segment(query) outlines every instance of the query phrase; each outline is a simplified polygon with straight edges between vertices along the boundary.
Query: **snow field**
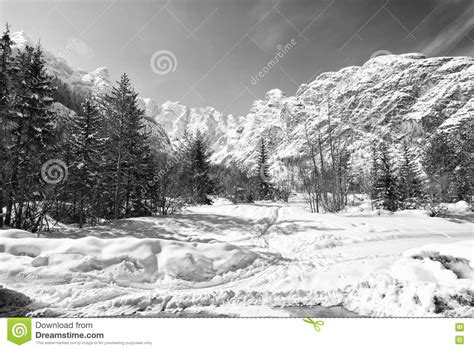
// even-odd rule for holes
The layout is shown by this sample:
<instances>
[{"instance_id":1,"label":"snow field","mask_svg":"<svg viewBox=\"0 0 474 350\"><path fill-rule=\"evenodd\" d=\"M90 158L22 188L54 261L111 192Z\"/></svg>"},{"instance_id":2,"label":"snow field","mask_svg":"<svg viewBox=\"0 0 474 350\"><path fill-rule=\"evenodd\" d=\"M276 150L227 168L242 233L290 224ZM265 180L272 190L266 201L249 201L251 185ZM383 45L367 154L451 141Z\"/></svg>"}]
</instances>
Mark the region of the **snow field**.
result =
<instances>
[{"instance_id":1,"label":"snow field","mask_svg":"<svg viewBox=\"0 0 474 350\"><path fill-rule=\"evenodd\" d=\"M19 230L0 230L0 284L33 298L32 314L40 316L155 315L179 315L288 316L313 308L341 306L360 315L377 316L472 316L474 289L472 281L473 239L472 222L462 219L431 218L418 210L378 216L371 213L321 214L307 213L296 200L289 203L261 203L237 205L219 201L215 205L188 208L184 213L163 217L119 220L108 225L79 230L72 227L62 227L48 238L38 238L33 234Z\"/></svg>"}]
</instances>

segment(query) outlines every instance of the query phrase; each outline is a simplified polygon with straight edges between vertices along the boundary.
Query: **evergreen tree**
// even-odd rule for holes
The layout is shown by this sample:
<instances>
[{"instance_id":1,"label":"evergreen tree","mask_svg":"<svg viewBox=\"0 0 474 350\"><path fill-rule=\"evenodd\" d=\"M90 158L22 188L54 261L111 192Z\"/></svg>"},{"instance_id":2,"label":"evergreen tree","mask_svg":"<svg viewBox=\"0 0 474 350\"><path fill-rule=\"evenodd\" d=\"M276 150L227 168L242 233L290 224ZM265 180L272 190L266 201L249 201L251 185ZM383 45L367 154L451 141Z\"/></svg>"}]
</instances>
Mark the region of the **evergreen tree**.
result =
<instances>
[{"instance_id":1,"label":"evergreen tree","mask_svg":"<svg viewBox=\"0 0 474 350\"><path fill-rule=\"evenodd\" d=\"M148 134L144 132L144 111L139 108L137 100L138 95L134 90L127 75L123 74L118 84L104 100L104 108L107 118L106 131L110 136L107 143L107 165L108 183L103 190L106 194L110 195L109 208L111 209L113 218L118 218L124 215L138 214L143 211L144 192L140 189L146 188L148 178L146 172L150 165L149 163L151 159Z\"/></svg>"},{"instance_id":2,"label":"evergreen tree","mask_svg":"<svg viewBox=\"0 0 474 350\"><path fill-rule=\"evenodd\" d=\"M453 194L452 177L457 165L454 148L447 135L443 133L432 135L429 141L423 157L423 165L428 175L428 192L433 202L449 202L453 200Z\"/></svg>"},{"instance_id":3,"label":"evergreen tree","mask_svg":"<svg viewBox=\"0 0 474 350\"><path fill-rule=\"evenodd\" d=\"M260 200L269 199L272 197L272 186L269 180L270 178L269 172L268 157L267 151L263 137L260 142L257 160L257 168L256 187L258 195Z\"/></svg>"},{"instance_id":4,"label":"evergreen tree","mask_svg":"<svg viewBox=\"0 0 474 350\"><path fill-rule=\"evenodd\" d=\"M16 58L16 64L19 70L15 76L15 98L14 103L15 113L11 120L11 126L12 144L11 149L12 159L11 164L10 189L8 197L6 219L11 221L13 205L15 209L15 228L28 228L35 230L39 222L38 216L45 213L38 213L35 198L42 192L44 184L40 182L37 175L42 164L53 156L54 152L55 136L55 124L56 116L52 109L53 100L52 95L53 90L52 77L47 74L42 51L40 47L33 48L26 45L25 50L19 53Z\"/></svg>"},{"instance_id":5,"label":"evergreen tree","mask_svg":"<svg viewBox=\"0 0 474 350\"><path fill-rule=\"evenodd\" d=\"M462 200L470 202L472 198L474 163L473 159L474 137L473 129L474 125L472 118L470 118L449 133L441 132L431 136L429 142L422 159L422 163L428 176L428 191L434 202L450 202Z\"/></svg>"},{"instance_id":6,"label":"evergreen tree","mask_svg":"<svg viewBox=\"0 0 474 350\"><path fill-rule=\"evenodd\" d=\"M402 147L401 161L399 165L399 179L398 183L400 196L400 201L404 201L408 199L421 199L422 193L422 183L421 178L422 174L421 171L415 162L414 156L409 147L405 142Z\"/></svg>"},{"instance_id":7,"label":"evergreen tree","mask_svg":"<svg viewBox=\"0 0 474 350\"><path fill-rule=\"evenodd\" d=\"M380 176L380 169L379 162L380 156L378 151L376 147L372 145L371 160L371 165L369 177L370 189L370 198L372 202L376 201L380 196L379 190L377 186L378 181Z\"/></svg>"},{"instance_id":8,"label":"evergreen tree","mask_svg":"<svg viewBox=\"0 0 474 350\"><path fill-rule=\"evenodd\" d=\"M379 147L378 157L376 159L374 175L374 185L373 194L375 201L385 209L392 211L396 211L398 208L399 195L398 194L397 180L393 173L391 162L387 147L383 142Z\"/></svg>"},{"instance_id":9,"label":"evergreen tree","mask_svg":"<svg viewBox=\"0 0 474 350\"><path fill-rule=\"evenodd\" d=\"M13 105L13 76L15 73L15 67L11 49L12 43L9 33L9 27L7 23L5 31L0 39L0 229L4 225L4 215L3 210L6 199L8 182L9 176L8 172L10 164L11 158L10 148L12 139L10 129L12 118L14 114ZM8 225L11 218L9 217L6 221Z\"/></svg>"},{"instance_id":10,"label":"evergreen tree","mask_svg":"<svg viewBox=\"0 0 474 350\"><path fill-rule=\"evenodd\" d=\"M207 140L204 134L199 129L192 137L188 137L185 147L186 166L183 173L183 181L188 182L189 194L192 201L199 204L212 204L211 199L207 196L213 193L215 185L210 176L210 172L211 168L210 161L211 154Z\"/></svg>"},{"instance_id":11,"label":"evergreen tree","mask_svg":"<svg viewBox=\"0 0 474 350\"><path fill-rule=\"evenodd\" d=\"M474 131L474 122L473 118L469 118L463 125L460 125L455 135L451 140L454 153L455 163L455 167L452 174L453 190L453 194L454 200L463 200L468 202L472 201L474 182Z\"/></svg>"},{"instance_id":12,"label":"evergreen tree","mask_svg":"<svg viewBox=\"0 0 474 350\"><path fill-rule=\"evenodd\" d=\"M71 181L75 193L77 193L78 211L78 219L79 227L82 227L87 217L86 212L86 204L90 209L94 209L99 203L96 202L96 191L100 177L102 156L104 151L105 140L101 135L102 117L97 106L93 100L89 98L82 104L82 112L77 116L73 122L72 133L72 153L74 161L71 166ZM88 216L92 216L91 212Z\"/></svg>"},{"instance_id":13,"label":"evergreen tree","mask_svg":"<svg viewBox=\"0 0 474 350\"><path fill-rule=\"evenodd\" d=\"M133 108L126 123L126 146L129 159L127 163L126 208L126 212L129 216L132 212L136 215L149 215L148 210L143 204L149 195L146 184L151 178L151 172L153 168L153 160L150 147L150 134L145 132L144 119L144 111L138 108Z\"/></svg>"},{"instance_id":14,"label":"evergreen tree","mask_svg":"<svg viewBox=\"0 0 474 350\"><path fill-rule=\"evenodd\" d=\"M228 199L235 203L252 203L255 197L255 186L248 174L236 166L234 165L229 166L219 165L213 165L211 170L216 180L217 186L216 191L218 195Z\"/></svg>"}]
</instances>

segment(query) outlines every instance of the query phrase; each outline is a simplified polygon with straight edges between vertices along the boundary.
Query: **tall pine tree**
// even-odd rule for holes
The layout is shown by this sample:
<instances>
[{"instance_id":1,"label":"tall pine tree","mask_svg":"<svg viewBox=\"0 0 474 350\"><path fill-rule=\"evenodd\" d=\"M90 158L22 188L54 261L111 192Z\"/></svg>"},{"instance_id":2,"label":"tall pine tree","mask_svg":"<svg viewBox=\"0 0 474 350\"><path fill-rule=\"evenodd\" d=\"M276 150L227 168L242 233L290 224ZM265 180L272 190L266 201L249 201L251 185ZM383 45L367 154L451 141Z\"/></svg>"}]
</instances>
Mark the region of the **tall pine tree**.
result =
<instances>
[{"instance_id":1,"label":"tall pine tree","mask_svg":"<svg viewBox=\"0 0 474 350\"><path fill-rule=\"evenodd\" d=\"M102 136L102 117L97 106L93 100L90 98L83 103L81 113L77 116L73 122L72 133L72 153L74 161L71 167L71 183L74 193L77 193L77 210L79 227L83 226L86 220L87 216L92 217L97 211L98 202L97 189L100 177L102 159L104 151L105 140ZM89 215L87 215L87 209L89 209Z\"/></svg>"},{"instance_id":2,"label":"tall pine tree","mask_svg":"<svg viewBox=\"0 0 474 350\"><path fill-rule=\"evenodd\" d=\"M423 156L423 165L428 175L428 192L433 202L451 202L453 199L453 185L452 177L457 165L454 148L447 135L443 133L438 133L431 136Z\"/></svg>"},{"instance_id":3,"label":"tall pine tree","mask_svg":"<svg viewBox=\"0 0 474 350\"><path fill-rule=\"evenodd\" d=\"M13 77L16 72L12 52L12 41L9 34L9 27L7 23L5 31L0 39L0 229L4 225L4 205L8 191L9 181L10 177L8 172L11 164L11 154L10 150L12 139L11 130L10 130L12 119L14 115L13 105L14 95ZM12 219L9 216L7 223Z\"/></svg>"},{"instance_id":4,"label":"tall pine tree","mask_svg":"<svg viewBox=\"0 0 474 350\"><path fill-rule=\"evenodd\" d=\"M37 201L43 192L44 183L39 181L38 173L45 161L54 157L55 149L55 126L56 116L52 108L53 101L52 94L53 90L52 77L46 72L45 63L41 46L34 48L28 46L17 55L15 60L19 70L15 76L15 99L13 103L16 112L11 121L12 144L11 149L12 153L10 187L8 197L6 218L9 222L12 218L12 210L14 210L14 226L18 228L27 228L35 232L45 212L40 210Z\"/></svg>"},{"instance_id":5,"label":"tall pine tree","mask_svg":"<svg viewBox=\"0 0 474 350\"><path fill-rule=\"evenodd\" d=\"M110 136L107 143L107 172L109 179L109 184L104 189L110 196L109 206L112 212L112 217L116 219L125 215L138 215L143 214L144 209L143 205L146 195L142 190L146 185L149 179L146 172L149 167L151 159L148 134L144 130L144 111L139 108L137 99L138 95L134 90L127 75L123 74L118 84L105 99L104 107L107 118L106 131Z\"/></svg>"},{"instance_id":6,"label":"tall pine tree","mask_svg":"<svg viewBox=\"0 0 474 350\"><path fill-rule=\"evenodd\" d=\"M263 137L260 142L257 159L257 169L256 186L257 191L260 200L271 199L273 191L272 190L272 186L270 182L269 168L268 161L268 154Z\"/></svg>"},{"instance_id":7,"label":"tall pine tree","mask_svg":"<svg viewBox=\"0 0 474 350\"><path fill-rule=\"evenodd\" d=\"M199 130L192 136L188 136L184 151L186 162L186 166L184 167L183 180L188 183L189 193L191 201L200 204L212 204L212 200L208 197L214 190L215 185L210 176L211 167L210 162L211 153L207 139L203 133Z\"/></svg>"},{"instance_id":8,"label":"tall pine tree","mask_svg":"<svg viewBox=\"0 0 474 350\"><path fill-rule=\"evenodd\" d=\"M373 174L373 186L372 195L377 205L382 207L384 209L392 211L397 211L399 204L399 197L396 177L391 162L388 149L385 143L381 143L373 161L375 169L372 170Z\"/></svg>"},{"instance_id":9,"label":"tall pine tree","mask_svg":"<svg viewBox=\"0 0 474 350\"><path fill-rule=\"evenodd\" d=\"M398 183L400 197L400 201L405 201L408 199L420 201L422 196L422 181L421 179L422 175L421 171L415 161L414 156L411 150L405 142L402 146L401 160L398 169L399 180Z\"/></svg>"}]
</instances>

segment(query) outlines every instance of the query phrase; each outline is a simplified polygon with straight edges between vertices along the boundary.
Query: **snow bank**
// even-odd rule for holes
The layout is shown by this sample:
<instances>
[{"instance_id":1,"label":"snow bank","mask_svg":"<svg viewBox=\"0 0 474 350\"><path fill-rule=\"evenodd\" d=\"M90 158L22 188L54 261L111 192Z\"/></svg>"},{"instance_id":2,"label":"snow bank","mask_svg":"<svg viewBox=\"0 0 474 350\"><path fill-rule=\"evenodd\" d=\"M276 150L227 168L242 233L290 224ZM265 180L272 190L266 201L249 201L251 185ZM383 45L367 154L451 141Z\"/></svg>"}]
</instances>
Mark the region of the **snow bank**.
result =
<instances>
[{"instance_id":1,"label":"snow bank","mask_svg":"<svg viewBox=\"0 0 474 350\"><path fill-rule=\"evenodd\" d=\"M402 217L406 216L425 217L430 216L430 211L422 209L411 209L401 210L393 212L387 210L379 209L374 209L369 200L364 202L358 205L346 207L341 213L347 216L398 216ZM470 204L464 201L460 201L456 203L441 203L439 206L446 209L447 214L463 215L472 213L472 210Z\"/></svg>"},{"instance_id":2,"label":"snow bank","mask_svg":"<svg viewBox=\"0 0 474 350\"><path fill-rule=\"evenodd\" d=\"M7 230L0 230L0 238L32 238L36 237L36 235L30 232L22 230L16 229L9 229Z\"/></svg>"},{"instance_id":3,"label":"snow bank","mask_svg":"<svg viewBox=\"0 0 474 350\"><path fill-rule=\"evenodd\" d=\"M436 261L426 260L400 259L391 268L392 276L402 281L416 282L423 281L437 283L451 283L458 278L453 272L444 268L442 264Z\"/></svg>"},{"instance_id":4,"label":"snow bank","mask_svg":"<svg viewBox=\"0 0 474 350\"><path fill-rule=\"evenodd\" d=\"M467 214L472 213L471 206L465 201L459 201L455 203L444 203L440 204L447 208L448 213L455 214Z\"/></svg>"},{"instance_id":5,"label":"snow bank","mask_svg":"<svg viewBox=\"0 0 474 350\"><path fill-rule=\"evenodd\" d=\"M192 243L158 239L139 239L130 237L107 239L92 237L73 239L34 238L23 231L15 230L2 230L0 234L0 277L20 276L39 279L43 278L59 280L76 278L80 276L94 277L102 281L129 283L155 283L161 280L182 280L192 282L201 282L208 281L231 272L247 268L254 264L262 263L257 253L226 243Z\"/></svg>"},{"instance_id":6,"label":"snow bank","mask_svg":"<svg viewBox=\"0 0 474 350\"><path fill-rule=\"evenodd\" d=\"M370 216L381 216L404 217L429 217L430 213L428 210L420 209L411 209L399 210L395 212L383 209L374 209L369 201L362 204L357 206L349 206L344 209L341 213L342 215L354 217L361 216L365 217Z\"/></svg>"},{"instance_id":7,"label":"snow bank","mask_svg":"<svg viewBox=\"0 0 474 350\"><path fill-rule=\"evenodd\" d=\"M464 262L472 269L474 269L474 240L465 241L451 244L433 244L422 246L424 247L410 249L403 254L403 257L408 258L428 259L440 261L446 264L450 262Z\"/></svg>"},{"instance_id":8,"label":"snow bank","mask_svg":"<svg viewBox=\"0 0 474 350\"><path fill-rule=\"evenodd\" d=\"M355 286L351 287L344 302L344 306L351 310L364 315L377 316L427 316L435 314L454 317L460 316L474 317L474 271L472 263L474 259L474 240L447 244L434 244L408 250L404 253L402 258L397 261L387 270L380 270L373 273L367 278Z\"/></svg>"}]
</instances>

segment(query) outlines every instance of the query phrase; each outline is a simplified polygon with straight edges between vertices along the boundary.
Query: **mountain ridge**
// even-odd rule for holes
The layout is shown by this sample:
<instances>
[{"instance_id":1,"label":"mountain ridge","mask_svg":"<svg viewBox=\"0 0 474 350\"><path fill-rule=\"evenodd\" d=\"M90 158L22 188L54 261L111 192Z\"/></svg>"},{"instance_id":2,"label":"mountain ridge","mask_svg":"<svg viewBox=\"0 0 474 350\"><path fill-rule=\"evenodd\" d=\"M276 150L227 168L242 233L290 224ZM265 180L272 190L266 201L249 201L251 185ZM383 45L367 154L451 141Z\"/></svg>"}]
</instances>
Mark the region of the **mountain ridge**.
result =
<instances>
[{"instance_id":1,"label":"mountain ridge","mask_svg":"<svg viewBox=\"0 0 474 350\"><path fill-rule=\"evenodd\" d=\"M254 101L248 113L244 116L225 115L212 107L189 107L179 102L167 101L161 105L151 98L140 97L139 101L150 123L149 127L159 139L165 142L167 151L186 133L200 129L207 134L213 151L212 162L222 164L234 164L249 171L255 167L256 148L261 138L267 141L270 154L270 172L276 179L285 175L287 161L300 157L307 151L308 143L318 135L326 135L334 129L347 134L350 139L347 148L353 155L354 167L365 168L371 144L379 140L386 140L393 144L407 142L417 151L422 150L428 136L442 132L452 134L472 119L474 112L474 59L470 57L428 57L418 53L407 54L378 56L369 60L361 66L345 67L338 71L322 73L309 83L301 84L294 96L288 96L278 88L268 91L264 99ZM45 54L50 72L80 90L90 90L99 94L107 93L112 88L107 67L100 67L90 72L72 68L65 60L45 50ZM24 47L29 40L23 32L13 33L12 38L18 48Z\"/></svg>"}]
</instances>

